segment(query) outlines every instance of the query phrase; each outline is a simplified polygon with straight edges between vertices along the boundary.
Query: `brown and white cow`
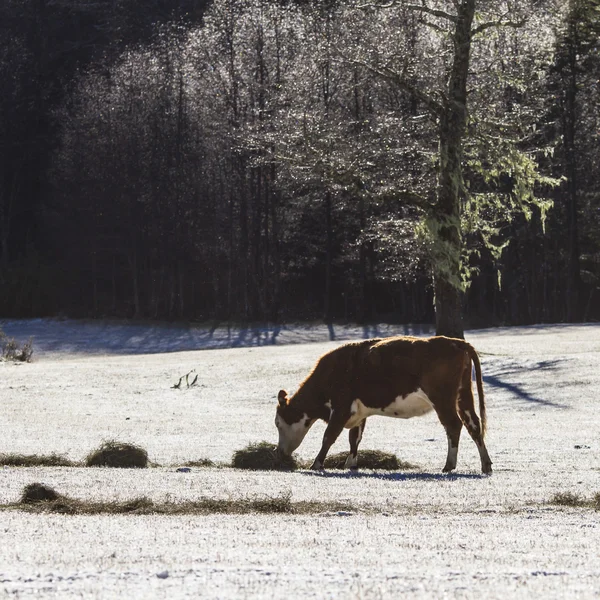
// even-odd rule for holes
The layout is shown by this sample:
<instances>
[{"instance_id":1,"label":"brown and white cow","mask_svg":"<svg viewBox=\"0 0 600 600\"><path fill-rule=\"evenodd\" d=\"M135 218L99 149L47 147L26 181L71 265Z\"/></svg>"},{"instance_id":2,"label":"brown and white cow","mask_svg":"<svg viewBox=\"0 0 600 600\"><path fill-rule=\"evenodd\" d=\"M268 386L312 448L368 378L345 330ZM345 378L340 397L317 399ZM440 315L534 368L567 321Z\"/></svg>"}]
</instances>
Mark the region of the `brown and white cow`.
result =
<instances>
[{"instance_id":1,"label":"brown and white cow","mask_svg":"<svg viewBox=\"0 0 600 600\"><path fill-rule=\"evenodd\" d=\"M484 441L486 417L480 361L474 348L464 340L438 336L429 338L397 337L367 340L345 344L323 355L295 394L289 397L283 389L279 392L275 423L279 432L278 451L284 455L289 455L299 446L312 425L320 418L327 423L321 448L311 468L322 469L327 452L345 427L349 429L350 453L345 464L346 468L356 468L358 447L362 437L367 417L378 415L408 419L435 410L446 431L448 442L448 455L443 471L450 472L456 468L459 439L463 424L475 442L480 453L482 472L488 475L493 469ZM475 367L480 417L476 414L471 384L471 362Z\"/></svg>"}]
</instances>

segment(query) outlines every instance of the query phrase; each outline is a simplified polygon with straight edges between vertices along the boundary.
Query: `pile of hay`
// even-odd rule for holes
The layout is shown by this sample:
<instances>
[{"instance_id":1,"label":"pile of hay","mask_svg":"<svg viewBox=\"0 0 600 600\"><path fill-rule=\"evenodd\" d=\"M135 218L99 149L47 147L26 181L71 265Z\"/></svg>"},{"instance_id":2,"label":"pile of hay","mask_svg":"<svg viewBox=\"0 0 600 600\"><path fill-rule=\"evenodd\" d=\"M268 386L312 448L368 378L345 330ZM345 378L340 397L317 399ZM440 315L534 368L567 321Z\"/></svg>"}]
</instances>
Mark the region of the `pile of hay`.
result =
<instances>
[{"instance_id":1,"label":"pile of hay","mask_svg":"<svg viewBox=\"0 0 600 600\"><path fill-rule=\"evenodd\" d=\"M417 468L409 463L399 460L396 455L376 450L359 450L357 457L357 469L385 470L389 471L396 470L404 470ZM343 469L348 455L347 451L329 456L325 459L324 466L325 469Z\"/></svg>"},{"instance_id":2,"label":"pile of hay","mask_svg":"<svg viewBox=\"0 0 600 600\"><path fill-rule=\"evenodd\" d=\"M29 504L41 502L51 502L56 500L59 498L59 494L52 488L40 483L30 483L23 490L20 501L23 504Z\"/></svg>"},{"instance_id":3,"label":"pile of hay","mask_svg":"<svg viewBox=\"0 0 600 600\"><path fill-rule=\"evenodd\" d=\"M86 466L93 466L123 468L146 468L148 465L148 455L145 449L135 445L114 441L106 441L101 447L91 452L86 458Z\"/></svg>"},{"instance_id":4,"label":"pile of hay","mask_svg":"<svg viewBox=\"0 0 600 600\"><path fill-rule=\"evenodd\" d=\"M76 463L75 463L64 456L53 453L49 455L27 455L14 453L12 454L0 454L0 466L17 466L30 467L39 466L43 467L62 466L69 467L76 466Z\"/></svg>"},{"instance_id":5,"label":"pile of hay","mask_svg":"<svg viewBox=\"0 0 600 600\"><path fill-rule=\"evenodd\" d=\"M257 470L295 470L300 466L294 457L280 457L277 451L277 446L267 442L261 442L248 445L243 449L237 451L233 454L232 461L232 467L240 469Z\"/></svg>"}]
</instances>

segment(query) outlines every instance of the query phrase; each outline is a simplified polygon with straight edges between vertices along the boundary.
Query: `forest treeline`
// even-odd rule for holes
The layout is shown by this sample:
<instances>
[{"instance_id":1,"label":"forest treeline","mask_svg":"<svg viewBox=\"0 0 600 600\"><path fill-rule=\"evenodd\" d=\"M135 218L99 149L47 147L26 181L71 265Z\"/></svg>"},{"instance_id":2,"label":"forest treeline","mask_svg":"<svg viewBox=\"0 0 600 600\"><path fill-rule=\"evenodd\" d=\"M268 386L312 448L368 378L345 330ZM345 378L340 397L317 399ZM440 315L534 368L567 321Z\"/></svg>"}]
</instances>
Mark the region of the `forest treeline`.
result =
<instances>
[{"instance_id":1,"label":"forest treeline","mask_svg":"<svg viewBox=\"0 0 600 600\"><path fill-rule=\"evenodd\" d=\"M430 213L435 201L441 159L437 106L447 102L446 85L452 74L459 1L371 3L367 1L165 0L3 0L0 10L0 317L56 315L164 319L294 320L311 318L427 322L433 321L432 262L445 260L432 246ZM600 4L597 0L491 0L477 3L466 91L468 102L460 181L451 181L461 197L461 281L467 326L591 320L600 318Z\"/></svg>"}]
</instances>

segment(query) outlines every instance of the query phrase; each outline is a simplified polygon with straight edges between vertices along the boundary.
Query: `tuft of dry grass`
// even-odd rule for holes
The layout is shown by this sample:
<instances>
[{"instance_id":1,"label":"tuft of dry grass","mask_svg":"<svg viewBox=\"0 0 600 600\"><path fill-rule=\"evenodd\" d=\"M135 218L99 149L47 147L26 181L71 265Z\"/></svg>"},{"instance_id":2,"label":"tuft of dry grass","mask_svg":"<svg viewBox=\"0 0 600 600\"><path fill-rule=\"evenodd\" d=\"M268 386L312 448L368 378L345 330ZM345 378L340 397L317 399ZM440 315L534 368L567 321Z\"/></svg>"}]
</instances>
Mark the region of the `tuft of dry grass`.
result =
<instances>
[{"instance_id":1,"label":"tuft of dry grass","mask_svg":"<svg viewBox=\"0 0 600 600\"><path fill-rule=\"evenodd\" d=\"M54 513L75 515L124 514L147 515L151 514L174 515L243 514L258 513L263 514L313 514L331 512L342 512L349 515L358 509L345 503L312 501L292 502L290 492L274 497L263 496L232 499L217 499L204 497L197 500L179 503L155 502L145 497L137 498L123 502L113 501L97 502L81 500L67 497L42 484L31 484L24 489L20 501L16 503L0 505L0 510L21 510L34 513Z\"/></svg>"},{"instance_id":2,"label":"tuft of dry grass","mask_svg":"<svg viewBox=\"0 0 600 600\"><path fill-rule=\"evenodd\" d=\"M596 510L600 510L600 493L596 493L589 501L577 494L570 492L558 492L551 498L550 503L561 506L582 507L594 508Z\"/></svg>"},{"instance_id":3,"label":"tuft of dry grass","mask_svg":"<svg viewBox=\"0 0 600 600\"><path fill-rule=\"evenodd\" d=\"M148 455L145 449L138 446L113 440L103 442L101 447L91 452L86 458L85 462L86 466L93 466L123 468L146 468L148 465Z\"/></svg>"},{"instance_id":4,"label":"tuft of dry grass","mask_svg":"<svg viewBox=\"0 0 600 600\"><path fill-rule=\"evenodd\" d=\"M396 455L380 451L379 450L359 450L357 457L357 469L385 470L390 471L397 470L408 470L417 468L416 466L404 461L401 461ZM348 455L348 453L343 452L327 456L324 463L324 469L343 469Z\"/></svg>"},{"instance_id":5,"label":"tuft of dry grass","mask_svg":"<svg viewBox=\"0 0 600 600\"><path fill-rule=\"evenodd\" d=\"M0 454L0 466L29 467L67 467L78 466L78 463L70 460L64 456L53 453L49 455L28 455L12 453L8 454Z\"/></svg>"},{"instance_id":6,"label":"tuft of dry grass","mask_svg":"<svg viewBox=\"0 0 600 600\"><path fill-rule=\"evenodd\" d=\"M552 498L550 503L563 506L572 506L574 507L583 506L587 503L582 497L576 494L569 492L557 492Z\"/></svg>"},{"instance_id":7,"label":"tuft of dry grass","mask_svg":"<svg viewBox=\"0 0 600 600\"><path fill-rule=\"evenodd\" d=\"M282 457L278 454L276 445L266 442L252 443L242 449L235 452L232 458L232 466L239 469L260 470L295 470L300 466L294 457Z\"/></svg>"},{"instance_id":8,"label":"tuft of dry grass","mask_svg":"<svg viewBox=\"0 0 600 600\"><path fill-rule=\"evenodd\" d=\"M218 466L215 462L210 459L206 458L185 462L183 465L185 467L206 468L210 468Z\"/></svg>"}]
</instances>

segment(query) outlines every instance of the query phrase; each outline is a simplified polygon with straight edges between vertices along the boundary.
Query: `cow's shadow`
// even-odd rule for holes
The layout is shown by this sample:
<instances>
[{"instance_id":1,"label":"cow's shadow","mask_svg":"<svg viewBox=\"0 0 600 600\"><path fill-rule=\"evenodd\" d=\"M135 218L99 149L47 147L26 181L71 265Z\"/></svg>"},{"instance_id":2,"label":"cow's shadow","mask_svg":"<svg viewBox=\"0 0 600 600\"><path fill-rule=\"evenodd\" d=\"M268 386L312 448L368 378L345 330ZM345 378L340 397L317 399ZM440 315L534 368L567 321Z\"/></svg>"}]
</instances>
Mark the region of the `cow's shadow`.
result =
<instances>
[{"instance_id":1,"label":"cow's shadow","mask_svg":"<svg viewBox=\"0 0 600 600\"><path fill-rule=\"evenodd\" d=\"M489 475L470 473L454 473L450 474L425 472L394 472L360 471L343 470L345 471L327 470L321 471L301 470L297 473L307 476L326 478L349 479L375 479L391 481L453 481L483 479L487 479Z\"/></svg>"}]
</instances>

